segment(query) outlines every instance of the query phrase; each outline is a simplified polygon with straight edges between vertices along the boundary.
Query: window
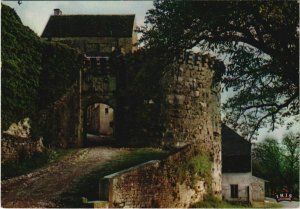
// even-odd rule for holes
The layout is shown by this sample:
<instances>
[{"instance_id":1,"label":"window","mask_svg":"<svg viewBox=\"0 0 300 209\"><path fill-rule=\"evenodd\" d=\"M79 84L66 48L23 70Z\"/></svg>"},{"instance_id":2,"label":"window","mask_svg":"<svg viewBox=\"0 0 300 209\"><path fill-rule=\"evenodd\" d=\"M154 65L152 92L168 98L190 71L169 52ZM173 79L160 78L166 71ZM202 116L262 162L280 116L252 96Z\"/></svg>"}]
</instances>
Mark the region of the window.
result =
<instances>
[{"instance_id":1,"label":"window","mask_svg":"<svg viewBox=\"0 0 300 209\"><path fill-rule=\"evenodd\" d=\"M87 43L85 46L87 54L88 53L95 53L99 52L99 44L97 43Z\"/></svg>"},{"instance_id":2,"label":"window","mask_svg":"<svg viewBox=\"0 0 300 209\"><path fill-rule=\"evenodd\" d=\"M231 189L231 198L238 198L238 185L230 185Z\"/></svg>"},{"instance_id":3,"label":"window","mask_svg":"<svg viewBox=\"0 0 300 209\"><path fill-rule=\"evenodd\" d=\"M109 108L105 108L105 114L108 114L109 112Z\"/></svg>"}]
</instances>

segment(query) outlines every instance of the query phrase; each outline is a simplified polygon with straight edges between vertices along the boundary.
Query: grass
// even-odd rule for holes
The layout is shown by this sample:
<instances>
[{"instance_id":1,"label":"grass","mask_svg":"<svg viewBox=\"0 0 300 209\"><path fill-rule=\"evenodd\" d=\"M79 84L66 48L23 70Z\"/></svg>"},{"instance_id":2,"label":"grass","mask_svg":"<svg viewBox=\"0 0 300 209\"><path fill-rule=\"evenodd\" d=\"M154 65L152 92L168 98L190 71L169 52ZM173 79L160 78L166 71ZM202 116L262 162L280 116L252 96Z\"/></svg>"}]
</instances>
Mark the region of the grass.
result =
<instances>
[{"instance_id":1,"label":"grass","mask_svg":"<svg viewBox=\"0 0 300 209\"><path fill-rule=\"evenodd\" d=\"M210 197L206 197L204 201L202 202L197 203L191 206L193 208L278 208L283 207L279 204L274 202L267 202L269 203L261 202L255 202L251 205L250 203L232 202L225 201L223 200L219 200L216 198L209 196Z\"/></svg>"},{"instance_id":2,"label":"grass","mask_svg":"<svg viewBox=\"0 0 300 209\"><path fill-rule=\"evenodd\" d=\"M67 155L73 152L75 150L71 149L57 149L53 150L48 150L42 153L38 153L34 154L31 158L21 156L19 160L17 162L13 162L1 165L1 180L3 180L22 175L27 174L37 169L47 165L52 162L56 161L62 157Z\"/></svg>"},{"instance_id":3,"label":"grass","mask_svg":"<svg viewBox=\"0 0 300 209\"><path fill-rule=\"evenodd\" d=\"M199 180L200 177L205 179L207 183L208 182L207 186L208 186L207 190L211 192L211 185L210 183L212 179L211 174L211 168L212 164L210 159L207 153L200 153L190 159L177 167L176 173L181 183L187 178L187 176L188 172L191 176L193 184L192 182L193 186L197 180Z\"/></svg>"},{"instance_id":4,"label":"grass","mask_svg":"<svg viewBox=\"0 0 300 209\"><path fill-rule=\"evenodd\" d=\"M82 207L81 198L85 197L89 200L99 200L99 180L105 176L137 165L148 161L153 160L161 159L169 154L168 152L156 149L150 148L141 148L139 149L133 149L128 153L126 153L111 161L106 164L99 169L94 171L88 175L84 176L79 182L75 190L74 191L63 194L61 201L57 204L61 207Z\"/></svg>"},{"instance_id":5,"label":"grass","mask_svg":"<svg viewBox=\"0 0 300 209\"><path fill-rule=\"evenodd\" d=\"M266 202L268 203L264 202L254 202L252 205L252 207L257 208L281 208L282 206L281 204L274 202Z\"/></svg>"},{"instance_id":6,"label":"grass","mask_svg":"<svg viewBox=\"0 0 300 209\"><path fill-rule=\"evenodd\" d=\"M253 207L249 204L245 203L236 203L224 201L222 201L214 197L210 196L208 197L206 197L204 201L197 203L191 206L191 208L250 208Z\"/></svg>"}]
</instances>

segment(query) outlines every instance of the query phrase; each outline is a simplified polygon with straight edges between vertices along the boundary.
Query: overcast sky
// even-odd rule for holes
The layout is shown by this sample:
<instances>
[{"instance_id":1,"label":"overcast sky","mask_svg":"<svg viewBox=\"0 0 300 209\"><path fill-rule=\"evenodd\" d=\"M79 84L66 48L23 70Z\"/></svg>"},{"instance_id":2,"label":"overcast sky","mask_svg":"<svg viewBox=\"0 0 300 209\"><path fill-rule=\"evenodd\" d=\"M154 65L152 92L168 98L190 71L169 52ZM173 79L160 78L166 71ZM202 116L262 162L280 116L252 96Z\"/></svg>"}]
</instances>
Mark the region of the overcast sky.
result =
<instances>
[{"instance_id":1,"label":"overcast sky","mask_svg":"<svg viewBox=\"0 0 300 209\"><path fill-rule=\"evenodd\" d=\"M61 9L63 14L136 14L136 22L139 27L143 24L146 13L149 9L153 8L153 1L22 1L22 5L18 5L17 1L1 1L5 4L15 9L15 10L20 17L24 25L28 26L35 32L40 36L49 18L53 13L53 9L57 8ZM267 136L271 136L281 138L286 131L284 127L282 127L277 129L273 132L268 133L266 128L259 130L259 135L258 139L261 140ZM228 98L229 93L222 93L222 103ZM290 130L295 131L300 131L300 124L297 124Z\"/></svg>"}]
</instances>

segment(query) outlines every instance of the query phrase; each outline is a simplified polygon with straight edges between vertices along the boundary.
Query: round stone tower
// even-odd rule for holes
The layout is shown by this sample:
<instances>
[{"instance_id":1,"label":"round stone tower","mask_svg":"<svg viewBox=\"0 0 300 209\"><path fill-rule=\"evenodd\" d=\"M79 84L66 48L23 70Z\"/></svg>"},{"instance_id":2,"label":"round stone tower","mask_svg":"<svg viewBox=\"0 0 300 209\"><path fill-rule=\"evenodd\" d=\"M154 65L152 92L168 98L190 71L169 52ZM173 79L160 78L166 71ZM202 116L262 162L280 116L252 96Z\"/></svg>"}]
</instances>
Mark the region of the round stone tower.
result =
<instances>
[{"instance_id":1,"label":"round stone tower","mask_svg":"<svg viewBox=\"0 0 300 209\"><path fill-rule=\"evenodd\" d=\"M214 196L221 198L221 128L220 105L220 83L216 82L214 78L220 70L224 69L223 63L215 59L208 54L204 54L189 52L185 52L175 59L174 65L169 66L162 81L165 101L164 101L162 110L164 121L164 126L165 130L163 135L162 146L182 147L188 144L192 144L202 152L208 153L212 162L212 182L211 189Z\"/></svg>"}]
</instances>

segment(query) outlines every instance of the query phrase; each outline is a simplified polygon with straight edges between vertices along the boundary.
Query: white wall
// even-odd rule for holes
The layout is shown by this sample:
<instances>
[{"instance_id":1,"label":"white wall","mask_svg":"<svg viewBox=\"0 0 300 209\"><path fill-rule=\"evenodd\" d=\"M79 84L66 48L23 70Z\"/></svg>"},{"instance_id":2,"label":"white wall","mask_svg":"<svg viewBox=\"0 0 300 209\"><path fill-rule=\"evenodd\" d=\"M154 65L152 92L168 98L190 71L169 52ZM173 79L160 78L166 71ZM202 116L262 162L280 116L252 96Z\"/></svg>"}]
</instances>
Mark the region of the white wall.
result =
<instances>
[{"instance_id":1,"label":"white wall","mask_svg":"<svg viewBox=\"0 0 300 209\"><path fill-rule=\"evenodd\" d=\"M110 127L110 124L113 120L113 111L114 111L110 106L101 103L99 106L99 111L100 129L100 133L106 135L112 135L113 133L113 129L114 128ZM105 109L108 108L108 113L105 113Z\"/></svg>"},{"instance_id":2,"label":"white wall","mask_svg":"<svg viewBox=\"0 0 300 209\"><path fill-rule=\"evenodd\" d=\"M231 201L248 201L248 196L247 187L249 187L249 196L250 196L249 200L252 201L264 201L264 180L261 179L256 177L252 176L251 172L247 172L249 173L222 173L222 193L223 199L225 199ZM238 186L238 198L231 198L231 190L230 185L233 184L237 184Z\"/></svg>"}]
</instances>

